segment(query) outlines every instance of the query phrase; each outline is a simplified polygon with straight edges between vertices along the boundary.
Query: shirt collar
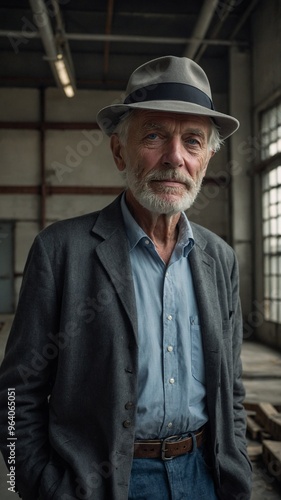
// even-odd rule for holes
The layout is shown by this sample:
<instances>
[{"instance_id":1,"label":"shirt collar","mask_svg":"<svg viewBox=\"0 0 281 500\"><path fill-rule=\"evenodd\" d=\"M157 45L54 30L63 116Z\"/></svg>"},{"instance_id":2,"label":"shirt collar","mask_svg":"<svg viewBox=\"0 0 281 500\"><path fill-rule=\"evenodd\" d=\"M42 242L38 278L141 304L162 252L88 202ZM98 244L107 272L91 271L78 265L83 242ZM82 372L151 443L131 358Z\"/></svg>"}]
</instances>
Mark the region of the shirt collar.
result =
<instances>
[{"instance_id":1,"label":"shirt collar","mask_svg":"<svg viewBox=\"0 0 281 500\"><path fill-rule=\"evenodd\" d=\"M127 205L124 192L121 199L121 209L125 225L126 233L129 241L130 251L132 251L137 244L144 238L146 239L150 239L140 226L138 224L130 212ZM182 211L179 221L179 231L178 240L176 246L177 252L181 251L183 256L186 257L194 245L194 241L193 232L190 224L185 213Z\"/></svg>"}]
</instances>

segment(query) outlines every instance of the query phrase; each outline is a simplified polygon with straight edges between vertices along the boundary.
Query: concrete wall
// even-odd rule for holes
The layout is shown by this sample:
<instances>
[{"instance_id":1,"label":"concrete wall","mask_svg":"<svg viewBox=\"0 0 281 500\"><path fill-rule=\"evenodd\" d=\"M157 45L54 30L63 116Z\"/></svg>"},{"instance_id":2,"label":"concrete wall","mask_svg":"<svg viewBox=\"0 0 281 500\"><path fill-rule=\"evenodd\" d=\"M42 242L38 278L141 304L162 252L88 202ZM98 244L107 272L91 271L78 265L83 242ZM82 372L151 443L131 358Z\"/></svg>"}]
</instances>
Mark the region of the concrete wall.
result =
<instances>
[{"instance_id":1,"label":"concrete wall","mask_svg":"<svg viewBox=\"0 0 281 500\"><path fill-rule=\"evenodd\" d=\"M14 286L16 303L22 277L22 273L29 249L35 236L41 230L41 197L33 192L41 183L41 137L40 130L32 129L32 125L40 122L41 115L39 91L34 89L1 89L0 90L0 122L14 122L11 126L0 129L0 152L1 156L0 177L0 186L6 188L10 194L0 194L0 221L14 221ZM97 186L114 187L122 186L122 180L114 166L108 147L108 139L99 131L82 128L75 130L46 130L44 134L44 157L46 182L47 186L82 186L86 187ZM95 114L100 107L120 98L120 92L97 92L80 91L74 99L68 100L56 89L47 89L45 96L45 122L74 122L91 123L95 121ZM114 199L115 195L59 195L55 194L47 196L45 209L46 226L56 220L74 216L100 209ZM11 194L11 188L18 188L19 192ZM23 191L27 189L28 195Z\"/></svg>"},{"instance_id":2,"label":"concrete wall","mask_svg":"<svg viewBox=\"0 0 281 500\"><path fill-rule=\"evenodd\" d=\"M41 228L42 211L44 211L47 225L57 220L79 215L99 209L111 202L117 195L109 194L53 194L46 197L45 204L42 208L41 196L35 191L42 181L41 163L42 147L44 157L46 186L57 188L113 188L122 188L122 181L112 159L107 138L98 130L91 130L89 125L95 121L96 112L105 105L122 100L122 92L79 90L73 99L66 99L61 92L54 88L47 89L44 96L44 114L42 107L42 97L37 89L1 89L0 90L0 122L13 122L17 125L0 129L0 151L1 157L0 186L19 188L20 193L0 194L0 220L14 221L14 248L15 296L17 297L21 281L24 264L30 247L35 236ZM232 194L231 184L233 173L233 166L230 146L231 142L226 139L226 143L210 162L207 178L215 178L213 182L205 184L195 204L188 213L190 219L212 230L232 244ZM216 60L209 68L211 85L213 89L213 97L216 109L229 113L229 102L227 93L229 68L225 68L225 61ZM43 133L35 126L43 120L47 123L65 122L67 127L58 129L45 127ZM67 124L78 124L76 129L68 129ZM27 128L26 123L35 125ZM235 105L232 110L235 117ZM242 254L241 261L246 258Z\"/></svg>"}]
</instances>

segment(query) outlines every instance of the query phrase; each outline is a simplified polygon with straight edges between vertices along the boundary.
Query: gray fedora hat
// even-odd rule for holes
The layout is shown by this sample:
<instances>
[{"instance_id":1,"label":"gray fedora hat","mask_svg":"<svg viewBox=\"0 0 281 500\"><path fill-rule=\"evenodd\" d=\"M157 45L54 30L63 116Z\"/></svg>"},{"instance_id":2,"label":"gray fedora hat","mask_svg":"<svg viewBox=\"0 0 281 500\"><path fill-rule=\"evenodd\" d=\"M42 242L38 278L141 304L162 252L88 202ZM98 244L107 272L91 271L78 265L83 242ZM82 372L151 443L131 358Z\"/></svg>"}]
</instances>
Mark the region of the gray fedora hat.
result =
<instances>
[{"instance_id":1,"label":"gray fedora hat","mask_svg":"<svg viewBox=\"0 0 281 500\"><path fill-rule=\"evenodd\" d=\"M215 111L212 100L211 90L207 76L200 66L193 61L185 57L165 56L150 61L137 68L132 74L128 82L124 102L120 104L115 104L102 108L97 115L97 121L101 129L109 136L113 133L122 116L132 109L141 109L197 115L211 117L219 129L220 137L224 139L234 133L239 127L239 121L231 116Z\"/></svg>"}]
</instances>

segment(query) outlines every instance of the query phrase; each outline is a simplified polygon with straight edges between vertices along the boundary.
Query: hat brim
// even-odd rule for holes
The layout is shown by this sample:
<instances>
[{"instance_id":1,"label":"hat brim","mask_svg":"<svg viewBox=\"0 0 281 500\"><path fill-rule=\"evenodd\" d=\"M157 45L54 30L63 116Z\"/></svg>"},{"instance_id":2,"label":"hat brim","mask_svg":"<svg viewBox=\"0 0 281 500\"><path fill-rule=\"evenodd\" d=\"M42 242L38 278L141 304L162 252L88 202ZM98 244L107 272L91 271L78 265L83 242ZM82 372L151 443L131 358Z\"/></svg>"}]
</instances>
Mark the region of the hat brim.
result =
<instances>
[{"instance_id":1,"label":"hat brim","mask_svg":"<svg viewBox=\"0 0 281 500\"><path fill-rule=\"evenodd\" d=\"M104 133L110 136L114 131L122 116L133 109L153 110L157 111L178 113L182 114L204 116L212 118L218 127L221 138L225 139L234 133L239 128L239 122L236 118L196 104L183 101L169 100L155 100L129 104L118 104L102 108L97 115L97 122Z\"/></svg>"}]
</instances>

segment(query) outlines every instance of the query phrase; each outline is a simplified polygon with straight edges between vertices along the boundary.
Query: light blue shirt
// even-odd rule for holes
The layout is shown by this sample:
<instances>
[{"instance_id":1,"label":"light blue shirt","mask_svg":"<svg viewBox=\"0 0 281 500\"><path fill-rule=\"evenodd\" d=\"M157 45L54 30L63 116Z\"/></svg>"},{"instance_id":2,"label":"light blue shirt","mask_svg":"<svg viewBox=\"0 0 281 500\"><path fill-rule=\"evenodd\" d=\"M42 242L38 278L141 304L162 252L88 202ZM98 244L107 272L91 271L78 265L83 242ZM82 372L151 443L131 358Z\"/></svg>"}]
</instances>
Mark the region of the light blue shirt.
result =
<instances>
[{"instance_id":1,"label":"light blue shirt","mask_svg":"<svg viewBox=\"0 0 281 500\"><path fill-rule=\"evenodd\" d=\"M192 230L187 218L183 212L180 217L178 240L168 265L160 257L152 241L137 223L129 211L123 195L121 206L130 248L130 258L132 266L138 318L138 336L139 356L137 417L136 424L136 439L155 439L197 430L207 421L204 361L201 334L198 317L198 311L188 256L194 245Z\"/></svg>"}]
</instances>

